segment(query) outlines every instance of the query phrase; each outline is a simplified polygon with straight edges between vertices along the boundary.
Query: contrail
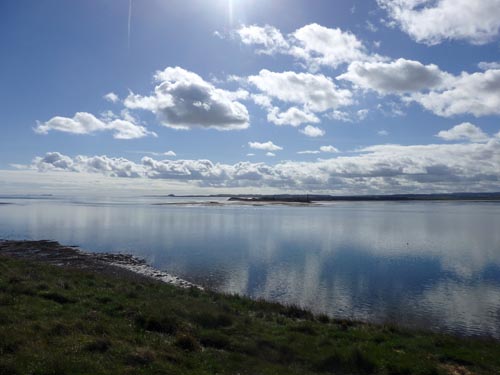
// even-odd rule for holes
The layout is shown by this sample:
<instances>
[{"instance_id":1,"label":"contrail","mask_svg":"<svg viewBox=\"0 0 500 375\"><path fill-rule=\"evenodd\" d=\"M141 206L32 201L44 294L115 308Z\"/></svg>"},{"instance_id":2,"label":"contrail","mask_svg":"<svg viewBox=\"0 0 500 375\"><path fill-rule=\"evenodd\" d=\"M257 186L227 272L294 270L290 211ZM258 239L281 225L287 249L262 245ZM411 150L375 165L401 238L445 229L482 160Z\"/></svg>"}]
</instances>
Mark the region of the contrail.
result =
<instances>
[{"instance_id":1,"label":"contrail","mask_svg":"<svg viewBox=\"0 0 500 375\"><path fill-rule=\"evenodd\" d=\"M228 0L228 13L229 23L232 28L233 25L233 2L232 0Z\"/></svg>"},{"instance_id":2,"label":"contrail","mask_svg":"<svg viewBox=\"0 0 500 375\"><path fill-rule=\"evenodd\" d=\"M132 7L132 0L129 0L129 6L128 23L128 48L130 51L130 41L131 29L131 25Z\"/></svg>"}]
</instances>

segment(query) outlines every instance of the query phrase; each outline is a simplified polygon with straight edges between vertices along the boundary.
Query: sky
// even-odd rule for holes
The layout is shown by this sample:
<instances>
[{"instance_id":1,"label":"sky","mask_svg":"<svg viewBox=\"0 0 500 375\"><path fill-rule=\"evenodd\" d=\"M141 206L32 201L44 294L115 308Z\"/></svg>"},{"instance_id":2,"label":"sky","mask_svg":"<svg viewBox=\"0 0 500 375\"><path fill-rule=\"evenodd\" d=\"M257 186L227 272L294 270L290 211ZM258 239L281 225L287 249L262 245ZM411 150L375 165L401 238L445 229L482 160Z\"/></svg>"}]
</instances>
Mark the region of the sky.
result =
<instances>
[{"instance_id":1,"label":"sky","mask_svg":"<svg viewBox=\"0 0 500 375\"><path fill-rule=\"evenodd\" d=\"M319 0L43 0L4 0L0 4L0 193L77 193L83 191L181 193L285 193L370 194L500 191L500 0L365 0L361 1Z\"/></svg>"}]
</instances>

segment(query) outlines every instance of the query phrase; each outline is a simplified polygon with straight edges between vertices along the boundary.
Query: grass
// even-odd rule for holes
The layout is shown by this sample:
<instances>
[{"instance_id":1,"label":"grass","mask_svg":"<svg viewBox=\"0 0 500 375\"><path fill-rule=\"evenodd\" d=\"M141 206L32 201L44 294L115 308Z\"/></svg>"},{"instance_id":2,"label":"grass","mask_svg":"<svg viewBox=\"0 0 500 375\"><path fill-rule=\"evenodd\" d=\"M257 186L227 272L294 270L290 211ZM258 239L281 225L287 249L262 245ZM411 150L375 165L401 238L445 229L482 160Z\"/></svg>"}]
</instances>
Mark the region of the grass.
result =
<instances>
[{"instance_id":1,"label":"grass","mask_svg":"<svg viewBox=\"0 0 500 375\"><path fill-rule=\"evenodd\" d=\"M80 374L320 374L500 374L500 343L484 339L463 339L444 335L331 319L324 315L316 316L299 308L192 289L184 289L149 281L134 281L117 277L50 266L0 257L0 374L31 374L35 375Z\"/></svg>"}]
</instances>

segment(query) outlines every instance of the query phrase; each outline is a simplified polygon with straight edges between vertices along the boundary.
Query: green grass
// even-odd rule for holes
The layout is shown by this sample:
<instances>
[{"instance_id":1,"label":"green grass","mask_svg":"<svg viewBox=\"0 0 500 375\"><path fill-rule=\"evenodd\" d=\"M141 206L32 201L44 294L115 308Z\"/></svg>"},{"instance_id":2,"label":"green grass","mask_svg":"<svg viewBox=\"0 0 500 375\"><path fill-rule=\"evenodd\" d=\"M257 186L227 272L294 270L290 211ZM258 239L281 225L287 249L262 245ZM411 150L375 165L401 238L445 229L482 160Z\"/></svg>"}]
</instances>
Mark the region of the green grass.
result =
<instances>
[{"instance_id":1,"label":"green grass","mask_svg":"<svg viewBox=\"0 0 500 375\"><path fill-rule=\"evenodd\" d=\"M489 340L468 339L381 326L333 320L324 315L317 316L295 307L200 291L195 289L188 290L148 281L141 282L88 272L78 271L0 257L0 374L244 374L305 374L324 373L347 374L449 374L454 372L466 374L500 374L500 343Z\"/></svg>"}]
</instances>

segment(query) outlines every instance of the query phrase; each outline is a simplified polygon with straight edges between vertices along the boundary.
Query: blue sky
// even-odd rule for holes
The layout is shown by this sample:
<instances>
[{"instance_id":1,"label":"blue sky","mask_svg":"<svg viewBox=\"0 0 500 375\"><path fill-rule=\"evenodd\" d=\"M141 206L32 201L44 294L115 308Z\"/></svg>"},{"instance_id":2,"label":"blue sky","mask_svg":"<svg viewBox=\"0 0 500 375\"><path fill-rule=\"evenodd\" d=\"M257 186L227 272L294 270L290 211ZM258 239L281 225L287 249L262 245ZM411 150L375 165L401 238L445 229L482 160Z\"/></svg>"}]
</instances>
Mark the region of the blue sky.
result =
<instances>
[{"instance_id":1,"label":"blue sky","mask_svg":"<svg viewBox=\"0 0 500 375\"><path fill-rule=\"evenodd\" d=\"M11 191L47 192L98 186L181 192L319 192L341 194L500 190L500 0L475 2L443 0L314 1L214 0L18 1L0 2L0 103L0 190Z\"/></svg>"}]
</instances>

